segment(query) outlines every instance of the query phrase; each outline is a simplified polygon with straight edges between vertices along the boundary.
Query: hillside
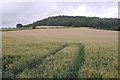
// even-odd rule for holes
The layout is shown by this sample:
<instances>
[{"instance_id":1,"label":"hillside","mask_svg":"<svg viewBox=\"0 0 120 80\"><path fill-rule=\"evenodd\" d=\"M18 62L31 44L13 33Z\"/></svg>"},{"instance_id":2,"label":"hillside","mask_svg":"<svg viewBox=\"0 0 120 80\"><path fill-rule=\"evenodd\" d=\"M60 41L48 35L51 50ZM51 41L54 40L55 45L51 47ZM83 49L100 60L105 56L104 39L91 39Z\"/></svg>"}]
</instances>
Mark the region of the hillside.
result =
<instances>
[{"instance_id":1,"label":"hillside","mask_svg":"<svg viewBox=\"0 0 120 80\"><path fill-rule=\"evenodd\" d=\"M105 18L93 17L79 16L52 16L54 17L50 17L40 20L37 21L27 25L24 25L24 27L40 26L65 26L70 27L68 26L77 27L88 27L100 29L115 30L119 30L118 27L118 19L116 18Z\"/></svg>"}]
</instances>

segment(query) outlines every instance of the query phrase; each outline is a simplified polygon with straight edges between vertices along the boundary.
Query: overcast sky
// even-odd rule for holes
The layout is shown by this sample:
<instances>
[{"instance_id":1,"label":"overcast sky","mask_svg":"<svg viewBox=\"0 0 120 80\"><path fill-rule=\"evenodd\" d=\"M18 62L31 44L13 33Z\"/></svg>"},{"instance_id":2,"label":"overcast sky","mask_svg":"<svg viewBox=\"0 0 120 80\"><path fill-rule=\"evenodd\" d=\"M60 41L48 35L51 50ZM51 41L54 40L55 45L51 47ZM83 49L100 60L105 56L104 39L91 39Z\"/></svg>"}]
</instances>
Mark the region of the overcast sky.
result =
<instances>
[{"instance_id":1,"label":"overcast sky","mask_svg":"<svg viewBox=\"0 0 120 80\"><path fill-rule=\"evenodd\" d=\"M105 18L105 17L108 18L117 18L118 16L118 2L3 2L2 5L2 15L0 17L2 17L2 25L0 25L0 26L5 27L15 27L17 23L22 23L23 25L31 23L38 20L52 16L62 15L77 16L89 16L93 17L93 16Z\"/></svg>"}]
</instances>

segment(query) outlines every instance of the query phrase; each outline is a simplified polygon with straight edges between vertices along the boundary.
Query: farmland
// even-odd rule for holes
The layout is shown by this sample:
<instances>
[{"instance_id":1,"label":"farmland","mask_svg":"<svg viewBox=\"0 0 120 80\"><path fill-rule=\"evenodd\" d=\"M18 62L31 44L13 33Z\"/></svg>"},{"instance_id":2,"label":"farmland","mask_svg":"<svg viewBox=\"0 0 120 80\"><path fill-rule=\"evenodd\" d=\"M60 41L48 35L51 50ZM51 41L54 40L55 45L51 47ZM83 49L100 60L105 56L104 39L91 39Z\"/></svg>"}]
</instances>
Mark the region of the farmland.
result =
<instances>
[{"instance_id":1,"label":"farmland","mask_svg":"<svg viewBox=\"0 0 120 80\"><path fill-rule=\"evenodd\" d=\"M118 78L118 31L99 30L95 29L83 28L63 28L57 29L53 28L55 29L36 29L12 31L6 31L2 32L2 77L5 78Z\"/></svg>"}]
</instances>

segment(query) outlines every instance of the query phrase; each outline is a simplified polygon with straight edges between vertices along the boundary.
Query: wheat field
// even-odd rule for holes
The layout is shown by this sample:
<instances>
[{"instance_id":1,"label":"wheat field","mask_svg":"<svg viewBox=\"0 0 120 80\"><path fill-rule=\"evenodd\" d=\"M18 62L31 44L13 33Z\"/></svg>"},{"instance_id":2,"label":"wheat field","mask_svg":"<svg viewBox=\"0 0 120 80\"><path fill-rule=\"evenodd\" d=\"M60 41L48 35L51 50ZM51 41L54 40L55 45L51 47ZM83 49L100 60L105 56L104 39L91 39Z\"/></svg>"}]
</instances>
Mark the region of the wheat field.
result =
<instances>
[{"instance_id":1,"label":"wheat field","mask_svg":"<svg viewBox=\"0 0 120 80\"><path fill-rule=\"evenodd\" d=\"M2 77L5 78L118 78L118 31L103 30L84 28L85 27L81 28L72 28L46 29L36 29L12 31L6 31L2 32Z\"/></svg>"}]
</instances>

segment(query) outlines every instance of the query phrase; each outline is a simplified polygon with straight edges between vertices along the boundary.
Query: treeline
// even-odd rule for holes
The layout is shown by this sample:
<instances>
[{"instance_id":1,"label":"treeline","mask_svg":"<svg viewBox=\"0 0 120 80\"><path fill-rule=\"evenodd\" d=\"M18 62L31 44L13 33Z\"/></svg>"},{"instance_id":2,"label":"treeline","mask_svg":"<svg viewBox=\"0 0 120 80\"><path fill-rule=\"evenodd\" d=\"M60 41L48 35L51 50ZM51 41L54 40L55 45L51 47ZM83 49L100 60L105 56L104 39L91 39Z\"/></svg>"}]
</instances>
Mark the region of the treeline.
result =
<instances>
[{"instance_id":1,"label":"treeline","mask_svg":"<svg viewBox=\"0 0 120 80\"><path fill-rule=\"evenodd\" d=\"M37 21L32 23L32 24L25 25L22 27L26 27L39 26L64 26L71 27L69 26L74 27L87 27L94 28L103 29L116 30L120 30L118 27L119 25L118 21L119 22L117 18L105 18L93 17L79 16L52 16L54 17L45 18L47 19L39 20Z\"/></svg>"}]
</instances>

